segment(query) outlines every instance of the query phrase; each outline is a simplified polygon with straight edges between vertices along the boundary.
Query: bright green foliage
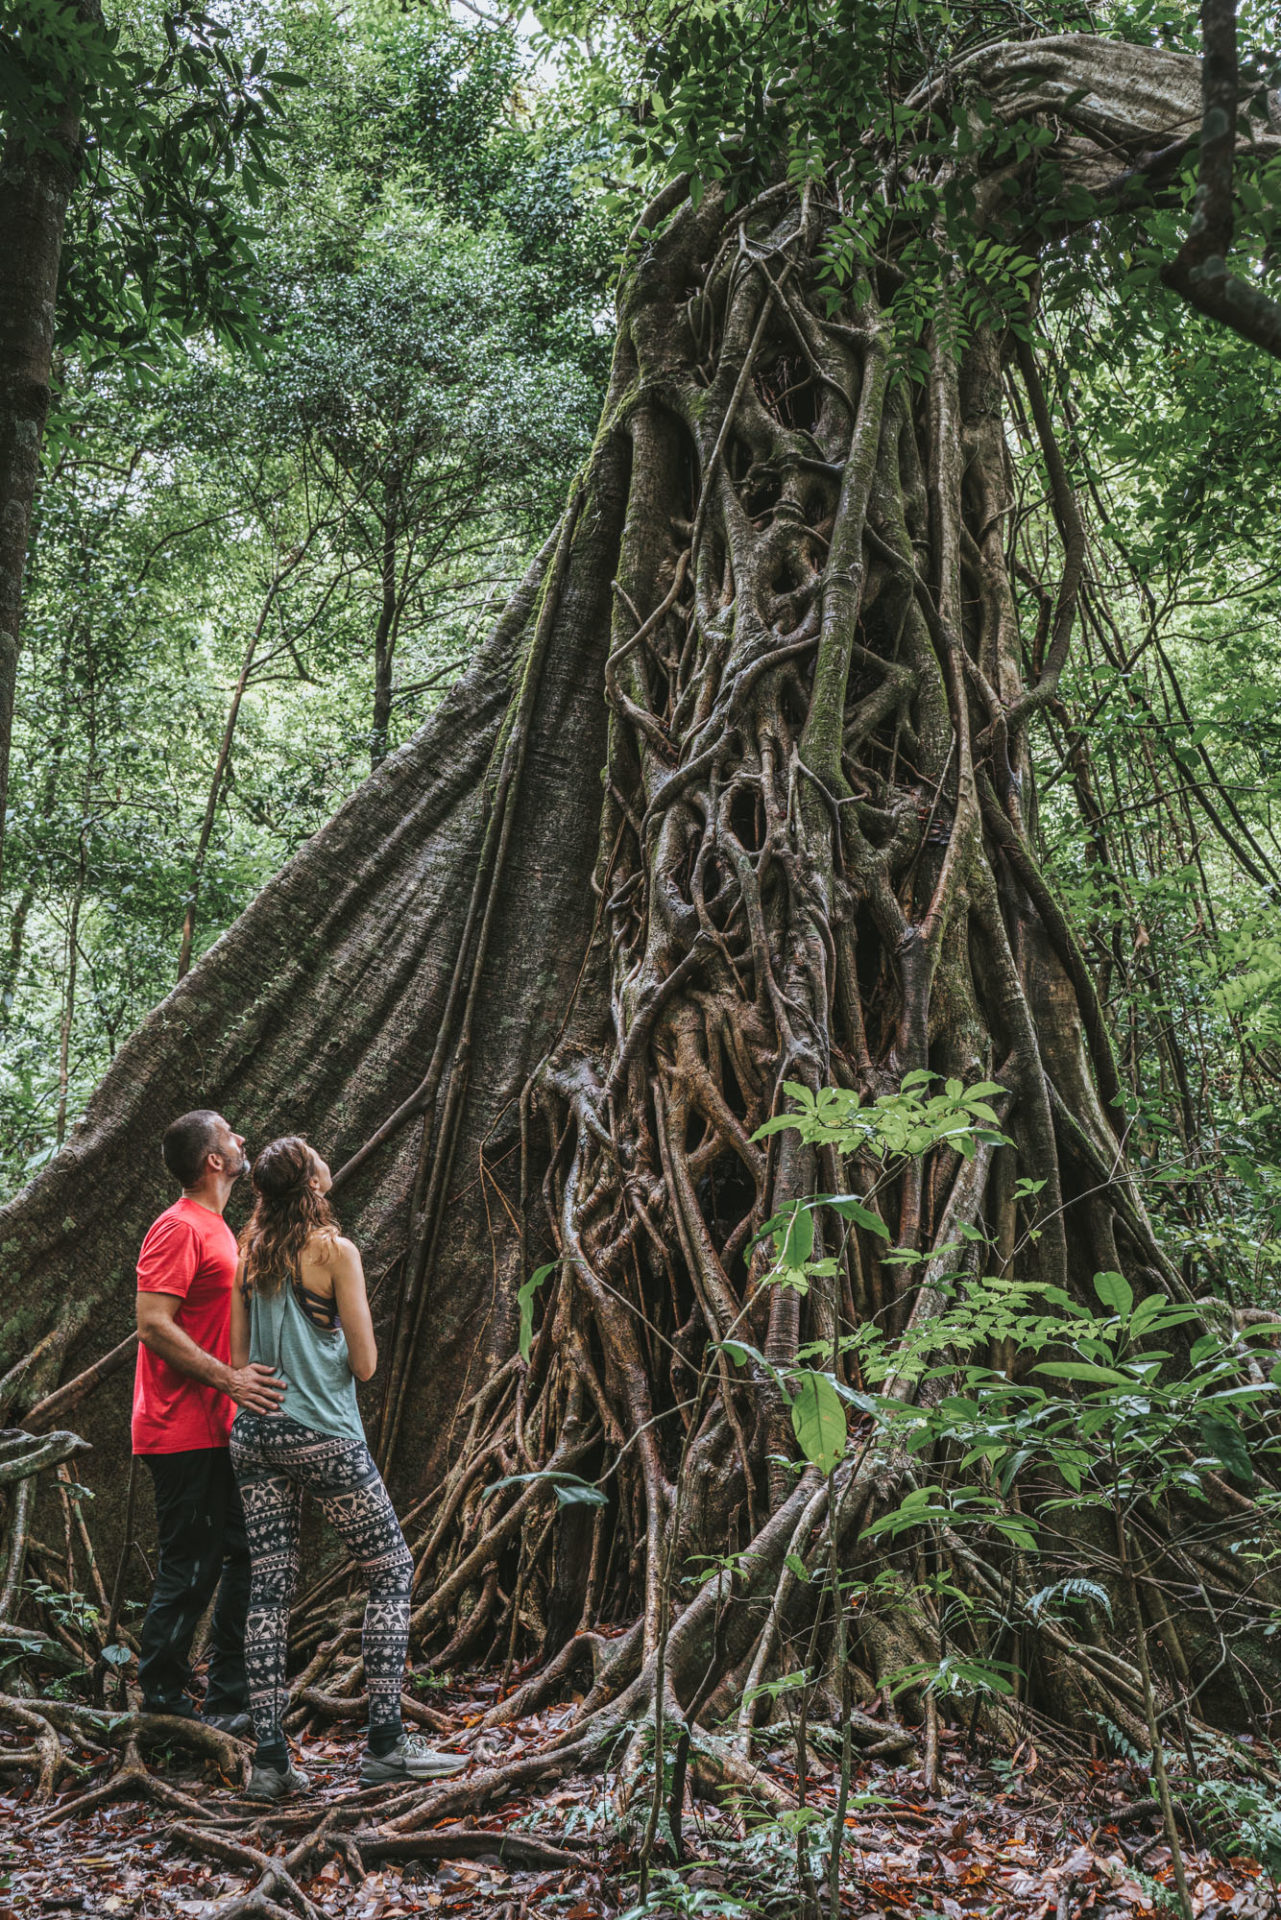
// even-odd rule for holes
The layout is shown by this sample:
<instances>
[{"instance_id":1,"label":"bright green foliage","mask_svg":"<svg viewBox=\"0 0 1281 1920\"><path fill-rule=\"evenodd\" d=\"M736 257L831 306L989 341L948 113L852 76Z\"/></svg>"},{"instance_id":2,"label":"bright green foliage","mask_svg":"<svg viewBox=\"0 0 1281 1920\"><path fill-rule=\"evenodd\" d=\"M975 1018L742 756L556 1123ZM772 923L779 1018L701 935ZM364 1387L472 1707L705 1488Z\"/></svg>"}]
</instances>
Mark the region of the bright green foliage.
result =
<instances>
[{"instance_id":1,"label":"bright green foliage","mask_svg":"<svg viewBox=\"0 0 1281 1920\"><path fill-rule=\"evenodd\" d=\"M803 1459L829 1476L879 1447L891 1459L914 1462L898 1500L860 1529L858 1603L889 1615L917 1604L922 1576L906 1577L916 1540L942 1547L971 1535L977 1547L1019 1554L1022 1581L1042 1583L1019 1607L1029 1627L1094 1606L1111 1620L1114 1598L1106 1583L1073 1571L1072 1516L1099 1516L1118 1529L1177 1494L1204 1502L1206 1475L1225 1475L1255 1501L1248 1550L1260 1566L1281 1564L1281 1505L1258 1470L1281 1449L1275 1428L1281 1372L1274 1348L1281 1322L1188 1337L1205 1310L1157 1292L1139 1296L1125 1274L1104 1271L1094 1276L1095 1305L1010 1273L983 1276L964 1265L984 1237L974 1232L931 1256L932 1310L888 1338L875 1319L799 1350L795 1367L777 1370L756 1348L733 1339L722 1346L729 1360L775 1382L790 1402L797 1445ZM795 1111L767 1125L793 1128L808 1145L841 1135L844 1152L859 1149L886 1169L946 1138L962 1154L973 1152L980 1132L991 1142L995 1085L950 1085L927 1101L928 1076L908 1075L900 1092L867 1107L839 1090L789 1088ZM891 1680L892 1690L966 1697L1012 1694L1019 1668L1001 1651L1007 1622L945 1572L923 1577L948 1624L940 1660L908 1663ZM844 1230L885 1231L872 1206L875 1187L852 1210L847 1196L813 1196L766 1223L775 1256L760 1284L804 1288L835 1276L836 1258L815 1258L816 1221L835 1213ZM793 1555L787 1564L797 1580L823 1580L828 1569ZM865 1571L869 1546L888 1556L881 1570ZM1024 1181L1020 1198L1033 1208L1039 1183ZM957 1113L970 1114L971 1137L958 1133ZM951 1253L955 1271L937 1271Z\"/></svg>"},{"instance_id":2,"label":"bright green foliage","mask_svg":"<svg viewBox=\"0 0 1281 1920\"><path fill-rule=\"evenodd\" d=\"M867 1148L883 1161L895 1156L921 1156L935 1146L946 1142L968 1159L979 1142L1003 1138L990 1130L997 1126L997 1116L988 1101L1006 1091L994 1082L980 1082L966 1089L958 1079L949 1079L940 1092L927 1095L923 1090L941 1076L920 1068L904 1075L897 1093L878 1096L871 1105L864 1105L856 1091L825 1086L814 1096L800 1083L784 1082L784 1090L795 1104L795 1112L770 1118L754 1136L761 1139L784 1129L795 1130L808 1145L829 1145L845 1156Z\"/></svg>"},{"instance_id":3,"label":"bright green foliage","mask_svg":"<svg viewBox=\"0 0 1281 1920\"><path fill-rule=\"evenodd\" d=\"M795 1111L769 1119L757 1132L757 1138L791 1129L809 1146L829 1145L845 1156L866 1150L882 1162L884 1180L892 1176L902 1158L921 1157L943 1142L968 1159L980 1142L1000 1143L1007 1137L995 1130L996 1114L987 1101L1005 1091L993 1082L979 1082L969 1088L951 1079L937 1095L924 1092L938 1076L918 1069L904 1076L898 1093L883 1095L867 1106L850 1090L827 1087L814 1094L799 1083L784 1083ZM757 1349L740 1340L724 1341L723 1350L731 1360L773 1378L790 1403L792 1426L803 1458L827 1474L844 1458L848 1432L844 1401L865 1408L867 1403L835 1376L805 1364L784 1372L773 1367ZM814 1257L816 1217L827 1208L848 1228L857 1226L883 1240L890 1240L890 1229L869 1203L876 1197L874 1188L864 1199L849 1195L818 1195L796 1202L763 1224L755 1240L773 1239L774 1259L759 1283L807 1292L814 1282L831 1281L839 1269L835 1256ZM797 1359L807 1363L833 1355L830 1345L802 1348ZM870 1322L857 1336L848 1336L838 1344L843 1349L856 1337L877 1341L881 1330ZM910 1248L881 1254L884 1260L916 1260Z\"/></svg>"},{"instance_id":4,"label":"bright green foliage","mask_svg":"<svg viewBox=\"0 0 1281 1920\"><path fill-rule=\"evenodd\" d=\"M275 0L242 33L271 52L259 75L282 68L306 79L272 120L271 172L251 191L237 168L223 198L253 245L219 283L257 333L252 353L209 312L185 345L146 308L145 339L122 356L114 320L68 308L67 338L87 337L62 358L28 578L0 961L0 1185L11 1191L53 1152L115 1048L173 983L200 828L234 688L247 679L198 889L197 956L371 768L420 724L467 661L555 517L595 427L611 344L606 314L615 252L614 226L576 174L578 153L595 141L509 33L369 8L351 18ZM142 9L120 31L163 57L163 18ZM381 629L388 672L385 713L374 727L374 639ZM104 274L115 257L100 234L90 254Z\"/></svg>"},{"instance_id":5,"label":"bright green foliage","mask_svg":"<svg viewBox=\"0 0 1281 1920\"><path fill-rule=\"evenodd\" d=\"M183 335L208 327L228 341L251 342L259 336L255 244L261 235L253 216L265 188L284 183L268 156L280 138L284 92L302 82L278 66L271 47L196 6L110 8L102 19L59 0L20 0L0 18L0 116L5 134L33 147L48 143L62 103L70 94L80 102L81 144L64 248L58 307L58 338L93 355L109 348L140 371Z\"/></svg>"}]
</instances>

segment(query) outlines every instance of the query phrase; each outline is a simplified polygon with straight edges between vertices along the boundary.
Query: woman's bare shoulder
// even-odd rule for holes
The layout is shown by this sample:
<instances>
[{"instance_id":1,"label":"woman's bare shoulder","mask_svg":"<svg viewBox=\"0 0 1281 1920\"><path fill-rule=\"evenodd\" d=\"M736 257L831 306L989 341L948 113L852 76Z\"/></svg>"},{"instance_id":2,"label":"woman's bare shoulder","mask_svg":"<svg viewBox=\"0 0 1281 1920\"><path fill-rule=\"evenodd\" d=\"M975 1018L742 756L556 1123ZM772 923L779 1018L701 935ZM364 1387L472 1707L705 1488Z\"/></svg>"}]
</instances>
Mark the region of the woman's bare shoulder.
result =
<instances>
[{"instance_id":1,"label":"woman's bare shoulder","mask_svg":"<svg viewBox=\"0 0 1281 1920\"><path fill-rule=\"evenodd\" d=\"M333 1232L318 1231L311 1234L299 1252L299 1262L301 1267L315 1271L329 1272L339 1260L338 1249L341 1243L339 1237Z\"/></svg>"}]
</instances>

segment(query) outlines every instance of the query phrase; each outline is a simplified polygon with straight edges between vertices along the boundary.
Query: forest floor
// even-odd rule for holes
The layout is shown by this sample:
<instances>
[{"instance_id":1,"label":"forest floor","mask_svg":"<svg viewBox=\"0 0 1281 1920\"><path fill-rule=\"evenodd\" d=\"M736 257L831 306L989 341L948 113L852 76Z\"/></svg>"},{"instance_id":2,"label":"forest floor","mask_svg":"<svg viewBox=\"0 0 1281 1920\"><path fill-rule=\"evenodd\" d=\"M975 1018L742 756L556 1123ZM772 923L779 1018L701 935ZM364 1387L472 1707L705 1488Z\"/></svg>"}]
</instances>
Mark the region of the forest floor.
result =
<instances>
[{"instance_id":1,"label":"forest floor","mask_svg":"<svg viewBox=\"0 0 1281 1920\"><path fill-rule=\"evenodd\" d=\"M1050 1762L1025 1741L1013 1757L969 1752L960 1734L942 1733L937 1793L927 1793L919 1765L856 1764L846 1830L841 1903L844 1920L961 1920L985 1914L1015 1920L1134 1919L1173 1911L1171 1861L1145 1771L1113 1761ZM557 1778L479 1810L473 1822L454 1816L428 1831L448 1856L378 1864L364 1876L323 1849L299 1875L301 1889L324 1915L340 1920L397 1920L406 1915L486 1916L488 1920L608 1920L635 1902L636 1830L620 1822L605 1776ZM143 1800L121 1798L63 1818L59 1812L105 1776L114 1759L73 1748L70 1756L87 1769L39 1807L26 1776L4 1769L0 1809L0 1920L13 1916L116 1915L125 1920L210 1920L253 1890L258 1875L201 1856L174 1829L183 1817ZM732 1920L738 1915L795 1916L800 1912L795 1832L773 1810L711 1805L689 1794L682 1826L686 1858L678 1875L656 1864L650 1913ZM257 1810L206 1769L174 1754L163 1772L167 1782L200 1802L211 1833L280 1857L328 1811L359 1801L361 1832L375 1830L388 1789L358 1789L359 1734L341 1726L331 1735L303 1737L297 1755L313 1777L305 1802ZM479 1731L480 1716L496 1702L498 1681L474 1676L464 1688L432 1694L433 1704L457 1720L458 1738L437 1737L487 1767L535 1749L569 1719L573 1706L556 1707L509 1726ZM1197 1916L1281 1916L1278 1883L1247 1855L1221 1855L1189 1838L1184 1847L1189 1887ZM795 1745L783 1726L759 1735L756 1760L788 1793L796 1794ZM805 1793L814 1809L831 1809L838 1774L834 1760L812 1754Z\"/></svg>"}]
</instances>

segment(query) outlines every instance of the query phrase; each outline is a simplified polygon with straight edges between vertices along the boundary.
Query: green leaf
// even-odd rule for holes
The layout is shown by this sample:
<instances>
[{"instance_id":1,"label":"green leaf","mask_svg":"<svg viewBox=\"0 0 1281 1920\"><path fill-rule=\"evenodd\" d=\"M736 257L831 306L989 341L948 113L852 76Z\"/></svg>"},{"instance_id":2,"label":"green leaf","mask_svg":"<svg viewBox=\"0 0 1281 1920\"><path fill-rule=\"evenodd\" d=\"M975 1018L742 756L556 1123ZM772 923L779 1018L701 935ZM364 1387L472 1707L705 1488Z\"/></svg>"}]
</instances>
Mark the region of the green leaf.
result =
<instances>
[{"instance_id":1,"label":"green leaf","mask_svg":"<svg viewBox=\"0 0 1281 1920\"><path fill-rule=\"evenodd\" d=\"M1095 1274L1093 1284L1097 1295L1103 1304L1122 1316L1128 1316L1133 1309L1134 1299L1133 1289L1123 1275L1114 1271Z\"/></svg>"},{"instance_id":2,"label":"green leaf","mask_svg":"<svg viewBox=\"0 0 1281 1920\"><path fill-rule=\"evenodd\" d=\"M846 1195L829 1196L828 1203L840 1215L887 1241L891 1239L890 1230L886 1223L856 1198Z\"/></svg>"},{"instance_id":3,"label":"green leaf","mask_svg":"<svg viewBox=\"0 0 1281 1920\"><path fill-rule=\"evenodd\" d=\"M802 1268L812 1253L814 1237L813 1215L805 1203L797 1202L793 1209L784 1234L778 1247L778 1261L781 1266L792 1269Z\"/></svg>"},{"instance_id":4,"label":"green leaf","mask_svg":"<svg viewBox=\"0 0 1281 1920\"><path fill-rule=\"evenodd\" d=\"M1236 1419L1227 1409L1221 1407L1216 1411L1198 1409L1197 1424L1203 1448L1228 1470L1233 1479L1246 1486L1253 1485L1254 1475L1245 1434Z\"/></svg>"},{"instance_id":5,"label":"green leaf","mask_svg":"<svg viewBox=\"0 0 1281 1920\"><path fill-rule=\"evenodd\" d=\"M584 1482L568 1478L554 1482L554 1490L558 1504L562 1507L576 1505L603 1507L608 1504L608 1497L602 1490Z\"/></svg>"},{"instance_id":6,"label":"green leaf","mask_svg":"<svg viewBox=\"0 0 1281 1920\"><path fill-rule=\"evenodd\" d=\"M1137 1383L1133 1378L1115 1369L1083 1362L1053 1362L1037 1364L1033 1371L1056 1378L1100 1386L1122 1386L1133 1389Z\"/></svg>"},{"instance_id":7,"label":"green leaf","mask_svg":"<svg viewBox=\"0 0 1281 1920\"><path fill-rule=\"evenodd\" d=\"M1138 1338L1144 1331L1164 1331L1170 1327L1200 1317L1200 1310L1194 1306L1175 1305L1155 1293L1141 1301L1135 1310L1131 1320L1129 1331L1131 1338Z\"/></svg>"},{"instance_id":8,"label":"green leaf","mask_svg":"<svg viewBox=\"0 0 1281 1920\"><path fill-rule=\"evenodd\" d=\"M824 1473L831 1472L843 1457L847 1438L846 1415L831 1381L824 1375L816 1372L806 1372L794 1378L797 1389L791 1405L792 1423L798 1444L805 1458Z\"/></svg>"},{"instance_id":9,"label":"green leaf","mask_svg":"<svg viewBox=\"0 0 1281 1920\"><path fill-rule=\"evenodd\" d=\"M550 1262L538 1268L518 1290L517 1297L520 1319L518 1344L521 1357L527 1364L530 1359L532 1344L532 1321L534 1296L549 1275L556 1270L557 1262Z\"/></svg>"},{"instance_id":10,"label":"green leaf","mask_svg":"<svg viewBox=\"0 0 1281 1920\"><path fill-rule=\"evenodd\" d=\"M544 1470L501 1478L484 1489L481 1499L487 1499L500 1490L506 1487L545 1481L551 1486L560 1505L577 1505L606 1506L609 1498L603 1490L569 1472Z\"/></svg>"},{"instance_id":11,"label":"green leaf","mask_svg":"<svg viewBox=\"0 0 1281 1920\"><path fill-rule=\"evenodd\" d=\"M132 1656L131 1651L127 1646L116 1643L103 1647L101 1658L109 1665L115 1668L120 1668L127 1665Z\"/></svg>"}]
</instances>

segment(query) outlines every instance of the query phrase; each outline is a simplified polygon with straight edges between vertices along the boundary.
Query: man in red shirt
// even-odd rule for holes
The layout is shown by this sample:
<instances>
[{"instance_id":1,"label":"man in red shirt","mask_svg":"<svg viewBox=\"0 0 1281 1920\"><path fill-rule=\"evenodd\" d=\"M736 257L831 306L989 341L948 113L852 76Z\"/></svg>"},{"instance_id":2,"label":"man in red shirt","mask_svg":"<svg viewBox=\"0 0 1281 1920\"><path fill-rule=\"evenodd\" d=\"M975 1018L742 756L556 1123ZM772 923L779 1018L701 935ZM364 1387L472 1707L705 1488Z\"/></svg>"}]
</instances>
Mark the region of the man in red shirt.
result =
<instances>
[{"instance_id":1,"label":"man in red shirt","mask_svg":"<svg viewBox=\"0 0 1281 1920\"><path fill-rule=\"evenodd\" d=\"M172 1122L163 1138L164 1165L183 1187L182 1197L149 1228L139 1257L137 1311L139 1339L132 1418L132 1447L149 1468L155 1491L159 1557L153 1594L142 1626L139 1671L144 1710L193 1717L189 1655L196 1627L215 1589L204 1719L230 1732L248 1732L244 1639L249 1587L249 1560L241 1502L229 1459L229 1434L237 1405L265 1414L278 1411L284 1383L266 1366L230 1367L230 1300L238 1261L237 1242L222 1215L234 1183L248 1165L241 1138L218 1113L198 1109Z\"/></svg>"}]
</instances>

